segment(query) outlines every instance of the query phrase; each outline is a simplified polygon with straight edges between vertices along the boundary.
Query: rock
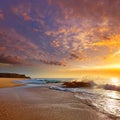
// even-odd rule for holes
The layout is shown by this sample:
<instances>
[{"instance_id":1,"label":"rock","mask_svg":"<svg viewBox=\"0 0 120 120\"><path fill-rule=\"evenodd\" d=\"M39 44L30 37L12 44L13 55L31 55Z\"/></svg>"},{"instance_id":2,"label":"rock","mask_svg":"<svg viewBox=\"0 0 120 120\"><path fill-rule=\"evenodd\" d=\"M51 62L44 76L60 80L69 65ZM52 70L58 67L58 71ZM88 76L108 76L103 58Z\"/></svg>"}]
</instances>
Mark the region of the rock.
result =
<instances>
[{"instance_id":1,"label":"rock","mask_svg":"<svg viewBox=\"0 0 120 120\"><path fill-rule=\"evenodd\" d=\"M71 82L65 82L62 84L66 86L64 87L72 88L85 87L92 87L96 84L93 85L93 82L89 81L91 82L82 82L84 81L78 82L75 81Z\"/></svg>"},{"instance_id":2,"label":"rock","mask_svg":"<svg viewBox=\"0 0 120 120\"><path fill-rule=\"evenodd\" d=\"M0 77L3 78L31 78L27 76L26 76L23 74L11 73L0 73Z\"/></svg>"}]
</instances>

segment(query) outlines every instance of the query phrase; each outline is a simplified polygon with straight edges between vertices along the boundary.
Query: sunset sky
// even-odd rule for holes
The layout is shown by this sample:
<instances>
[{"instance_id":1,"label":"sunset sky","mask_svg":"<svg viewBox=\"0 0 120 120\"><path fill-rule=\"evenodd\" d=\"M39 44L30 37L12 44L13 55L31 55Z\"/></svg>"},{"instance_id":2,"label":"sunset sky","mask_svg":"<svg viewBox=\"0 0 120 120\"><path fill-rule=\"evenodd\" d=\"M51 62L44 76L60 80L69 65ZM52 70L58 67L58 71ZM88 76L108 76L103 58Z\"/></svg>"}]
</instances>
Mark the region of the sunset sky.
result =
<instances>
[{"instance_id":1,"label":"sunset sky","mask_svg":"<svg viewBox=\"0 0 120 120\"><path fill-rule=\"evenodd\" d=\"M81 71L90 71L108 69L106 70L113 69L120 69L120 0L0 0L0 72L12 72L23 73L30 76L35 77L78 77Z\"/></svg>"}]
</instances>

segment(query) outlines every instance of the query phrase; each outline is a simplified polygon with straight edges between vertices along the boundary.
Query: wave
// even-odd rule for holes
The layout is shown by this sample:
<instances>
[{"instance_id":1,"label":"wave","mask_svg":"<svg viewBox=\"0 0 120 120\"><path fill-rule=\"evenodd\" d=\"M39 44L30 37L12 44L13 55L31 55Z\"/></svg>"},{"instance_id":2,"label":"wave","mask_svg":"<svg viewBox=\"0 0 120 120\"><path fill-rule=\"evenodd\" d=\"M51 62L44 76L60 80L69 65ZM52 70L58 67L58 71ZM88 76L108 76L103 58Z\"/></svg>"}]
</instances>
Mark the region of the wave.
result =
<instances>
[{"instance_id":1,"label":"wave","mask_svg":"<svg viewBox=\"0 0 120 120\"><path fill-rule=\"evenodd\" d=\"M95 109L96 109L101 112L106 114L110 117L114 117L115 118L119 117L120 119L120 94L115 92L114 90L113 92L99 89L95 89L83 88L67 88L60 86L50 86L50 89L57 90L65 92L72 92L76 98L78 98L82 103L87 105Z\"/></svg>"},{"instance_id":2,"label":"wave","mask_svg":"<svg viewBox=\"0 0 120 120\"><path fill-rule=\"evenodd\" d=\"M75 93L74 96L79 99L82 103L87 104L87 105L92 107L92 108L96 109L101 112L107 114L109 117L120 118L120 106L119 108L120 104L120 100L112 99L106 96L100 95L101 94L96 94L92 95L83 93L79 94L80 93Z\"/></svg>"},{"instance_id":3,"label":"wave","mask_svg":"<svg viewBox=\"0 0 120 120\"><path fill-rule=\"evenodd\" d=\"M93 81L86 81L88 82L84 81L79 81L81 82L77 81L71 81L69 82L65 82L63 83L63 87L70 88L94 88L95 87L96 88L108 90L116 91L120 92L120 86L109 84L105 84L101 85L97 84Z\"/></svg>"},{"instance_id":4,"label":"wave","mask_svg":"<svg viewBox=\"0 0 120 120\"><path fill-rule=\"evenodd\" d=\"M22 82L24 84L42 84L55 83L61 83L61 80L56 80L58 79L54 80L56 79L51 80L53 79L30 79L26 80L16 81L17 82Z\"/></svg>"},{"instance_id":5,"label":"wave","mask_svg":"<svg viewBox=\"0 0 120 120\"><path fill-rule=\"evenodd\" d=\"M69 81L64 79L60 80L62 79L45 79L39 78L41 79L36 78L38 79L31 79L23 80L19 81L19 79L17 82L17 80L13 82L20 83L28 85L38 85L38 86L47 84L52 83L56 83L60 84L58 83L62 84L62 88L85 88L94 89L94 88L107 90L116 91L120 92L120 86L118 86L110 84L101 84L103 85L97 84L93 81L71 81L71 80ZM66 91L68 90L63 90Z\"/></svg>"}]
</instances>

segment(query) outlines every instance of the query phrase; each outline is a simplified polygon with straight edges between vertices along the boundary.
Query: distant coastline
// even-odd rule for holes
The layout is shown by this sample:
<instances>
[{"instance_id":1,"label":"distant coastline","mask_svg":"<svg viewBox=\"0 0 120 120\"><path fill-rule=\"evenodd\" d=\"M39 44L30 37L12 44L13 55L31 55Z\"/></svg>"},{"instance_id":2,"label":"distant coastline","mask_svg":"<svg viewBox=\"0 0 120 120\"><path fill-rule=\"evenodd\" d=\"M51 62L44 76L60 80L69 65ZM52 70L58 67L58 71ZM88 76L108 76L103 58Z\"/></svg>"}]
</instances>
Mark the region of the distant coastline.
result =
<instances>
[{"instance_id":1,"label":"distant coastline","mask_svg":"<svg viewBox=\"0 0 120 120\"><path fill-rule=\"evenodd\" d=\"M13 73L0 73L0 78L30 78L30 77L23 74Z\"/></svg>"}]
</instances>

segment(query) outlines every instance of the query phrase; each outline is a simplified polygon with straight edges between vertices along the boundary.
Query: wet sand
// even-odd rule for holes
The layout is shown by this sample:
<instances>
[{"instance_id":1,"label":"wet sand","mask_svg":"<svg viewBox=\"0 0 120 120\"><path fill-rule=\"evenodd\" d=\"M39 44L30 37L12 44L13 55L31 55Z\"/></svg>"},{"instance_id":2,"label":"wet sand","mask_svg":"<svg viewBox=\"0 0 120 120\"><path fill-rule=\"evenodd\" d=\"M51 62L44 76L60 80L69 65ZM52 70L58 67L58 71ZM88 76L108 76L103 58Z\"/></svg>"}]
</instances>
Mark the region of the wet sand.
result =
<instances>
[{"instance_id":1,"label":"wet sand","mask_svg":"<svg viewBox=\"0 0 120 120\"><path fill-rule=\"evenodd\" d=\"M75 98L73 94L74 93L67 92L63 92L52 90L48 88L33 87L27 86L18 86L20 87L2 88L0 90L0 120L112 120L112 119L101 113L82 103L80 103L79 99Z\"/></svg>"}]
</instances>

